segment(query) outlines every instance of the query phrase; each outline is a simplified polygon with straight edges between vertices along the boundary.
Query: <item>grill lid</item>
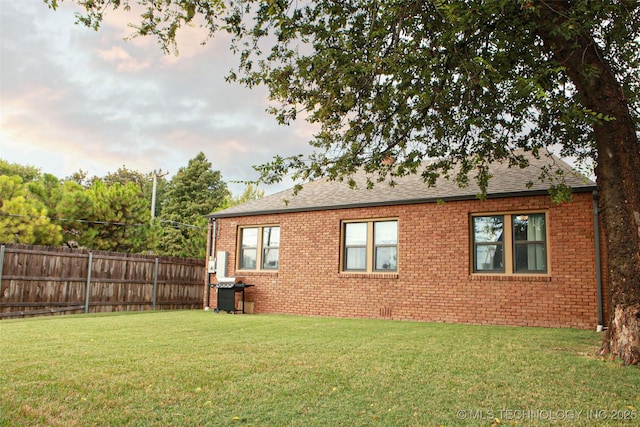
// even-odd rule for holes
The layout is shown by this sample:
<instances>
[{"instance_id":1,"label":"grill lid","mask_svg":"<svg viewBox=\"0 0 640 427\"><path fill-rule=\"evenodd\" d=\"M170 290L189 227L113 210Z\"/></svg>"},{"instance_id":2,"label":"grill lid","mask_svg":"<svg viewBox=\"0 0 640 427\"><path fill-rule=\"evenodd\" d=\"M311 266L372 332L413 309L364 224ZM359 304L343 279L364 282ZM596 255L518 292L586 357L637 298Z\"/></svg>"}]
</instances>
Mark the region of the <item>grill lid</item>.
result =
<instances>
[{"instance_id":1,"label":"grill lid","mask_svg":"<svg viewBox=\"0 0 640 427\"><path fill-rule=\"evenodd\" d=\"M235 281L219 281L216 285L217 288L234 288L235 286Z\"/></svg>"},{"instance_id":2,"label":"grill lid","mask_svg":"<svg viewBox=\"0 0 640 427\"><path fill-rule=\"evenodd\" d=\"M239 279L235 277L217 277L217 282L216 287L219 288L234 288L235 284L239 282Z\"/></svg>"}]
</instances>

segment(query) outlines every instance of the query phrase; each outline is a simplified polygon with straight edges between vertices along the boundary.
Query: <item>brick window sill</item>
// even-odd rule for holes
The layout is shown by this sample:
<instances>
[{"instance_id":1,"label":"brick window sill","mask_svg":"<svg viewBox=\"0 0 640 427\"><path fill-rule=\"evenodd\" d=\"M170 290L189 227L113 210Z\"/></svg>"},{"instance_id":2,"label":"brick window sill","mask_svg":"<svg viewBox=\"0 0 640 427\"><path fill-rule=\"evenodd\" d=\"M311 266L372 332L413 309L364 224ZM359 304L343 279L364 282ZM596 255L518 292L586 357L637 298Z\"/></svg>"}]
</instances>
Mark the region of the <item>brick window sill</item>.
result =
<instances>
[{"instance_id":1,"label":"brick window sill","mask_svg":"<svg viewBox=\"0 0 640 427\"><path fill-rule=\"evenodd\" d=\"M549 275L512 275L514 274L506 275L475 274L470 274L470 281L507 281L530 282L551 282L553 278Z\"/></svg>"},{"instance_id":2,"label":"brick window sill","mask_svg":"<svg viewBox=\"0 0 640 427\"><path fill-rule=\"evenodd\" d=\"M378 279L398 279L400 274L396 273L352 273L340 272L338 276L340 278L355 278Z\"/></svg>"}]
</instances>

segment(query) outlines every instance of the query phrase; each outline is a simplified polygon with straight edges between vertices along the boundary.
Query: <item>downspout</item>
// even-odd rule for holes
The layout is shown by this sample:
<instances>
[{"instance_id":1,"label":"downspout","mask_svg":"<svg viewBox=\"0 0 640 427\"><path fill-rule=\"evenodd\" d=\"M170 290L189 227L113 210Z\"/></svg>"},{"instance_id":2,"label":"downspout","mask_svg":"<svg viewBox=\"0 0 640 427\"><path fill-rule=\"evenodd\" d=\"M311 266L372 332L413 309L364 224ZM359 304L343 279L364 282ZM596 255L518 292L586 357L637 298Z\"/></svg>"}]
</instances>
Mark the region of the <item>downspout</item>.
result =
<instances>
[{"instance_id":1,"label":"downspout","mask_svg":"<svg viewBox=\"0 0 640 427\"><path fill-rule=\"evenodd\" d=\"M598 333L604 329L603 314L602 288L601 265L601 252L600 243L599 220L598 197L597 191L593 191L593 201L594 223L595 252L596 270L597 296L598 320L597 329Z\"/></svg>"},{"instance_id":2,"label":"downspout","mask_svg":"<svg viewBox=\"0 0 640 427\"><path fill-rule=\"evenodd\" d=\"M217 257L213 254L217 254L216 249L216 245L218 233L219 233L218 228L218 221L214 218L212 218L213 225L212 230L212 235L211 240L212 238L211 250L210 257L213 257L214 265L215 266L214 271L217 275Z\"/></svg>"},{"instance_id":3,"label":"downspout","mask_svg":"<svg viewBox=\"0 0 640 427\"><path fill-rule=\"evenodd\" d=\"M216 234L217 221L213 218L209 218L209 231L208 242L209 252L207 255L208 262L207 269L207 278L206 287L207 293L205 310L209 310L210 306L210 300L211 278L212 274L210 266L211 264L215 265L215 261L212 255L215 253L216 239Z\"/></svg>"}]
</instances>

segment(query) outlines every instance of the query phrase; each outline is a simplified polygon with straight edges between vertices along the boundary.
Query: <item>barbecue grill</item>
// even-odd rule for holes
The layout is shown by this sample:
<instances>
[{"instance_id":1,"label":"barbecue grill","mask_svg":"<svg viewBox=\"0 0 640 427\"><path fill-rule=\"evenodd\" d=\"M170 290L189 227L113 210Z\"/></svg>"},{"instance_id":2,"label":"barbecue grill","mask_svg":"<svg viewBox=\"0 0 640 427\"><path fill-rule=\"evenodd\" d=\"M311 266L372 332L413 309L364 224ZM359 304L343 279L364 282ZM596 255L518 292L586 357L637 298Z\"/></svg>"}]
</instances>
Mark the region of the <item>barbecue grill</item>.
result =
<instances>
[{"instance_id":1,"label":"barbecue grill","mask_svg":"<svg viewBox=\"0 0 640 427\"><path fill-rule=\"evenodd\" d=\"M223 311L235 314L236 312L235 296L236 292L241 292L242 308L241 312L244 313L245 301L245 289L255 285L241 283L241 282L236 283L237 279L231 278L228 280L221 280L216 284L217 296L217 308L213 311L216 312Z\"/></svg>"}]
</instances>

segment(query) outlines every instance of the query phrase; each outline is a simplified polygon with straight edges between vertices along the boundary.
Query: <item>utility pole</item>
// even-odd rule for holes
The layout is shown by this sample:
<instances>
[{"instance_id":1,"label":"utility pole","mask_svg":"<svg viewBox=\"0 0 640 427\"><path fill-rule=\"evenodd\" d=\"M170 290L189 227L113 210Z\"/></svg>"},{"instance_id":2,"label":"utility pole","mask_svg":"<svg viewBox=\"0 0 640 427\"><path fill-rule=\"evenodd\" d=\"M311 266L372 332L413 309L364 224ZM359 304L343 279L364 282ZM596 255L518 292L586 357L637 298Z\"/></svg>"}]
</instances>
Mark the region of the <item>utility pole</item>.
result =
<instances>
[{"instance_id":1,"label":"utility pole","mask_svg":"<svg viewBox=\"0 0 640 427\"><path fill-rule=\"evenodd\" d=\"M158 175L154 170L153 175L152 197L151 206L151 215L150 224L154 224L153 223L155 216L156 197L157 185L157 179L158 177L162 177L168 175L168 172L165 173L161 175Z\"/></svg>"}]
</instances>

